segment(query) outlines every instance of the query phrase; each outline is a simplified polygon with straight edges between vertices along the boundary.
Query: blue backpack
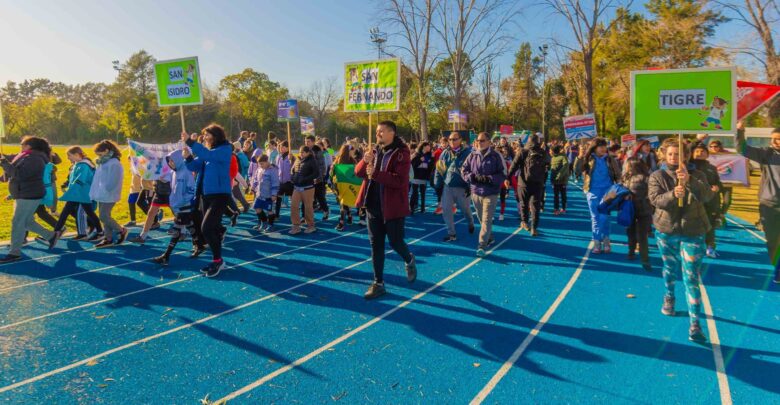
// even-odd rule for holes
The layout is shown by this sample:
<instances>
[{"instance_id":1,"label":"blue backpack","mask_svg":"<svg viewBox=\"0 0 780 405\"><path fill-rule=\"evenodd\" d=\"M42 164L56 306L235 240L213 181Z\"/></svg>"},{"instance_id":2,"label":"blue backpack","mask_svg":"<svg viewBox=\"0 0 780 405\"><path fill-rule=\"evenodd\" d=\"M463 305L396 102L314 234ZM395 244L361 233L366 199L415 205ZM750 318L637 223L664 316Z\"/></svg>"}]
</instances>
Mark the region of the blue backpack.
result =
<instances>
[{"instance_id":1,"label":"blue backpack","mask_svg":"<svg viewBox=\"0 0 780 405\"><path fill-rule=\"evenodd\" d=\"M624 200L620 207L620 210L617 219L618 224L625 227L628 227L632 225L634 221L635 211L633 200Z\"/></svg>"},{"instance_id":2,"label":"blue backpack","mask_svg":"<svg viewBox=\"0 0 780 405\"><path fill-rule=\"evenodd\" d=\"M598 207L598 211L603 214L610 214L612 211L620 209L620 205L625 201L625 197L631 194L630 190L618 183L612 185L602 199Z\"/></svg>"}]
</instances>

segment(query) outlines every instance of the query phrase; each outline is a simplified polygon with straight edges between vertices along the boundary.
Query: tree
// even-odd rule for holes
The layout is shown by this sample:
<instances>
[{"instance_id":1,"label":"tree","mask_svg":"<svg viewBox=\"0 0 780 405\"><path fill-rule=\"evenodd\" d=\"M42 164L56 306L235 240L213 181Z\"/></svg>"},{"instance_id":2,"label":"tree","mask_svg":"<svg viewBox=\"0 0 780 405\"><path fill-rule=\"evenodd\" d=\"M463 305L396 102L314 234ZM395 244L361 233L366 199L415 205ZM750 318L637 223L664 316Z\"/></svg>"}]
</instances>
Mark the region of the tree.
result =
<instances>
[{"instance_id":1,"label":"tree","mask_svg":"<svg viewBox=\"0 0 780 405\"><path fill-rule=\"evenodd\" d=\"M433 17L440 4L438 0L391 0L384 9L388 21L398 29L395 35L401 37L401 44L395 46L400 50L404 52L407 66L415 84L415 91L414 95L418 111L421 140L428 140L428 117L425 99L427 95L427 91L430 72L438 57L433 54L431 47L431 33L433 25Z\"/></svg>"},{"instance_id":2,"label":"tree","mask_svg":"<svg viewBox=\"0 0 780 405\"><path fill-rule=\"evenodd\" d=\"M449 59L452 72L452 105L454 109L459 110L466 91L471 72L479 70L488 63L506 51L508 43L512 39L506 28L518 14L513 1L498 0L451 0L443 3L437 10L438 24L433 27L440 36Z\"/></svg>"},{"instance_id":3,"label":"tree","mask_svg":"<svg viewBox=\"0 0 780 405\"><path fill-rule=\"evenodd\" d=\"M250 67L239 73L227 76L220 81L219 89L226 93L226 101L229 106L235 106L244 118L250 120L262 130L271 130L277 127L276 118L277 101L289 98L289 91L277 82L273 82L266 74L254 71Z\"/></svg>"},{"instance_id":4,"label":"tree","mask_svg":"<svg viewBox=\"0 0 780 405\"><path fill-rule=\"evenodd\" d=\"M544 0L545 4L555 13L564 17L572 30L577 44L577 48L568 47L555 40L556 44L578 53L581 58L584 71L584 78L587 112L594 113L593 62L594 54L602 42L603 34L609 32L618 19L614 19L605 26L602 19L606 18L606 13L620 4L624 4L624 8L629 9L633 0L592 0L592 7L583 6L581 0Z\"/></svg>"},{"instance_id":5,"label":"tree","mask_svg":"<svg viewBox=\"0 0 780 405\"><path fill-rule=\"evenodd\" d=\"M315 121L315 127L324 129L326 126L326 116L334 111L337 105L340 94L339 83L338 77L332 76L322 80L318 80L312 83L310 87L304 94L302 99L310 105Z\"/></svg>"}]
</instances>

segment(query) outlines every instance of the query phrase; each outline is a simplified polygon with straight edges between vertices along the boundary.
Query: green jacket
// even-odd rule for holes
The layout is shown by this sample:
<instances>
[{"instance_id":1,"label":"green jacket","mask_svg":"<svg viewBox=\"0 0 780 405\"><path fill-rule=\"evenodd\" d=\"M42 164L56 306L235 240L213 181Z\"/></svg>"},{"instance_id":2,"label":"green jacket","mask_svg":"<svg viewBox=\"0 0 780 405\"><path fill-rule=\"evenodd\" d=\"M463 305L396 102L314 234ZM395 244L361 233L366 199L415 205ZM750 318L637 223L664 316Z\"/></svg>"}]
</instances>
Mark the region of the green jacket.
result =
<instances>
[{"instance_id":1,"label":"green jacket","mask_svg":"<svg viewBox=\"0 0 780 405\"><path fill-rule=\"evenodd\" d=\"M551 173L552 183L558 185L563 184L567 184L570 176L569 163L567 158L564 154L554 155L551 162Z\"/></svg>"}]
</instances>

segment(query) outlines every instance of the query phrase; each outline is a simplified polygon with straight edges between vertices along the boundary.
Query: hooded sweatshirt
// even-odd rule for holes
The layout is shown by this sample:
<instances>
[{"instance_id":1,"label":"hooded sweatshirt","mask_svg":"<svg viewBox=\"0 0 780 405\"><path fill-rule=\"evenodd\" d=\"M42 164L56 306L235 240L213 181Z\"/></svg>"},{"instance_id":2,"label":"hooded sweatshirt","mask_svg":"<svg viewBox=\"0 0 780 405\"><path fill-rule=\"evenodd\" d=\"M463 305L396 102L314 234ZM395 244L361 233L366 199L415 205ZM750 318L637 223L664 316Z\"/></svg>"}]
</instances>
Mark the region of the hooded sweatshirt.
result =
<instances>
[{"instance_id":1,"label":"hooded sweatshirt","mask_svg":"<svg viewBox=\"0 0 780 405\"><path fill-rule=\"evenodd\" d=\"M187 166L181 150L176 150L167 155L166 160L173 165L173 173L171 181L171 193L169 199L169 203L170 207L175 214L188 211L191 209L196 192L196 183L194 174Z\"/></svg>"}]
</instances>

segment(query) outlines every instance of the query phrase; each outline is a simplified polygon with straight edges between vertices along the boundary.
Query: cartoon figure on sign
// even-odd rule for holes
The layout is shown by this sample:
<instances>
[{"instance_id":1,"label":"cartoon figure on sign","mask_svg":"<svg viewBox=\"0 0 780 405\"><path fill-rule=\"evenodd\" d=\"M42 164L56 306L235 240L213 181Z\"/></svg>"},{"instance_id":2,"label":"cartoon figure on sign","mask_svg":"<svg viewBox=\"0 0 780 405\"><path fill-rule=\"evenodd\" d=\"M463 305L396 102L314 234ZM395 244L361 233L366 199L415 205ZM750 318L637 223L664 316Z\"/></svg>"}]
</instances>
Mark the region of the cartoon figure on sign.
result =
<instances>
[{"instance_id":1,"label":"cartoon figure on sign","mask_svg":"<svg viewBox=\"0 0 780 405\"><path fill-rule=\"evenodd\" d=\"M352 89L358 88L361 87L361 79L356 67L355 69L354 67L349 69L350 80Z\"/></svg>"},{"instance_id":2,"label":"cartoon figure on sign","mask_svg":"<svg viewBox=\"0 0 780 405\"><path fill-rule=\"evenodd\" d=\"M186 79L187 83L192 84L194 84L194 66L191 64L189 64L187 70L187 75Z\"/></svg>"},{"instance_id":3,"label":"cartoon figure on sign","mask_svg":"<svg viewBox=\"0 0 780 405\"><path fill-rule=\"evenodd\" d=\"M702 111L709 111L709 115L701 125L704 128L709 128L710 124L714 125L715 129L722 130L721 121L725 114L727 106L727 101L721 97L715 96L710 106L708 107L702 107Z\"/></svg>"}]
</instances>

